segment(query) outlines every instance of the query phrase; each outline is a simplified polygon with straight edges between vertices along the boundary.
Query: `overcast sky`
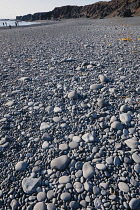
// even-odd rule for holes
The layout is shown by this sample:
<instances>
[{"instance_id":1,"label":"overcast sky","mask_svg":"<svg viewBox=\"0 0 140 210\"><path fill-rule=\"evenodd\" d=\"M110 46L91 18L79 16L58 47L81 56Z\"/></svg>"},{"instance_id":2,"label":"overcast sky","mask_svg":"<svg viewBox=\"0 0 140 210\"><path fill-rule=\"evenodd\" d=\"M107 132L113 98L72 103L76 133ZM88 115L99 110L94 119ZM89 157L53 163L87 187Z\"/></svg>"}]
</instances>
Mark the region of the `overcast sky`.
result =
<instances>
[{"instance_id":1,"label":"overcast sky","mask_svg":"<svg viewBox=\"0 0 140 210\"><path fill-rule=\"evenodd\" d=\"M0 19L5 18L15 18L16 16L29 14L30 13L32 14L36 12L45 12L53 10L56 7L68 5L79 5L79 6L91 4L100 1L98 0L0 0ZM110 1L108 0L107 0L105 1Z\"/></svg>"}]
</instances>

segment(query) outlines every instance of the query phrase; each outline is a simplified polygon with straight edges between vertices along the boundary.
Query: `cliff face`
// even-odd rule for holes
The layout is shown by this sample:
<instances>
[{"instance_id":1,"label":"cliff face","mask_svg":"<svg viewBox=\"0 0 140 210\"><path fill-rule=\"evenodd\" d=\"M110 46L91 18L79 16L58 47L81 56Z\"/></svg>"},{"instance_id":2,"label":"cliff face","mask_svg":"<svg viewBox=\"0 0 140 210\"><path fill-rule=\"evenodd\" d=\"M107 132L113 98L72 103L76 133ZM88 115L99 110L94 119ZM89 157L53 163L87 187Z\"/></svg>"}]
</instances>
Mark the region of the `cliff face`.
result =
<instances>
[{"instance_id":1,"label":"cliff face","mask_svg":"<svg viewBox=\"0 0 140 210\"><path fill-rule=\"evenodd\" d=\"M139 16L140 14L140 0L112 0L108 2L101 1L94 4L83 6L68 6L58 7L51 11L50 12L36 13L32 15L30 14L22 16L17 16L16 18L17 20L28 21L42 20L59 19L66 18L64 19L71 18L78 18L82 17L93 18L115 17L116 16L128 17L133 16Z\"/></svg>"}]
</instances>

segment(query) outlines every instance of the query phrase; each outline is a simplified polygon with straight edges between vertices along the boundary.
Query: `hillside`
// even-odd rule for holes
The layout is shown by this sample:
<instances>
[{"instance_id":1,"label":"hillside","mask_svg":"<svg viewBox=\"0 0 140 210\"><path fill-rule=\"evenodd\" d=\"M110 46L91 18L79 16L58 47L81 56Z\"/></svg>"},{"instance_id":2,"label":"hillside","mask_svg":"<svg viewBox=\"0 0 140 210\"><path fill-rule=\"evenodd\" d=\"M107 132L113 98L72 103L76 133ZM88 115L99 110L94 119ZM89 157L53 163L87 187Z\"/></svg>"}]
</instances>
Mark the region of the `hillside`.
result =
<instances>
[{"instance_id":1,"label":"hillside","mask_svg":"<svg viewBox=\"0 0 140 210\"><path fill-rule=\"evenodd\" d=\"M27 21L44 20L57 19L61 19L66 18L64 19L73 18L81 18L79 17L88 18L97 18L112 17L119 16L123 17L138 16L140 15L140 1L138 0L112 0L108 2L102 1L98 2L94 4L83 6L67 6L57 7L53 10L49 12L42 12L33 14L30 14L22 16L17 16L16 19L18 20Z\"/></svg>"}]
</instances>

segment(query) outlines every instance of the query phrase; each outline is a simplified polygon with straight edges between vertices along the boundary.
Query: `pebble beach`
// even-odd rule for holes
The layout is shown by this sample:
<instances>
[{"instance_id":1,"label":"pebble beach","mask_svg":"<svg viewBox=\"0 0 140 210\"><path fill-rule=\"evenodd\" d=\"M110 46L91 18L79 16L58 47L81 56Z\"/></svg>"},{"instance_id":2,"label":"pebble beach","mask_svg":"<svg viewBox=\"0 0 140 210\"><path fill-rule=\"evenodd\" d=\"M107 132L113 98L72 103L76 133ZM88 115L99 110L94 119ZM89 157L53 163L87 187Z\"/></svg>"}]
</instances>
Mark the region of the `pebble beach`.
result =
<instances>
[{"instance_id":1,"label":"pebble beach","mask_svg":"<svg viewBox=\"0 0 140 210\"><path fill-rule=\"evenodd\" d=\"M140 189L139 185L140 177L140 17L132 17L130 18L90 19L75 19L55 21L51 24L47 24L24 27L14 27L0 30L0 210L121 210L131 209L140 210Z\"/></svg>"}]
</instances>

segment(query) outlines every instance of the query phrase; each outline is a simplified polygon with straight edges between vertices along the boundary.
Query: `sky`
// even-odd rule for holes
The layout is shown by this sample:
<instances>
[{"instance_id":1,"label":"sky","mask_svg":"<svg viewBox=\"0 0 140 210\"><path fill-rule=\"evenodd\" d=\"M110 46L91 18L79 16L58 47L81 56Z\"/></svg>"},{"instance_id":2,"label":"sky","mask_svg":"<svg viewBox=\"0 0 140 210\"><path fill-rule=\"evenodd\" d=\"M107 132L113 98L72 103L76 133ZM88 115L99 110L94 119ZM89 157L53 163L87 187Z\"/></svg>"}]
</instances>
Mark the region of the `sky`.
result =
<instances>
[{"instance_id":1,"label":"sky","mask_svg":"<svg viewBox=\"0 0 140 210\"><path fill-rule=\"evenodd\" d=\"M0 19L9 18L16 18L16 16L24 15L29 14L33 14L37 12L47 12L52 10L56 7L58 7L68 5L76 5L81 6L85 5L92 4L99 1L100 0L0 0ZM108 1L110 0L106 0L104 1Z\"/></svg>"}]
</instances>

